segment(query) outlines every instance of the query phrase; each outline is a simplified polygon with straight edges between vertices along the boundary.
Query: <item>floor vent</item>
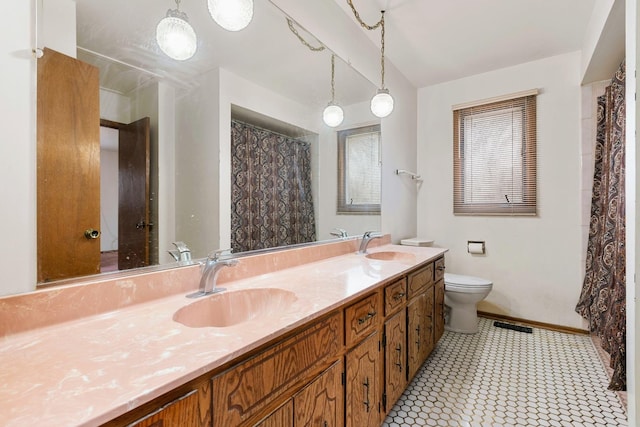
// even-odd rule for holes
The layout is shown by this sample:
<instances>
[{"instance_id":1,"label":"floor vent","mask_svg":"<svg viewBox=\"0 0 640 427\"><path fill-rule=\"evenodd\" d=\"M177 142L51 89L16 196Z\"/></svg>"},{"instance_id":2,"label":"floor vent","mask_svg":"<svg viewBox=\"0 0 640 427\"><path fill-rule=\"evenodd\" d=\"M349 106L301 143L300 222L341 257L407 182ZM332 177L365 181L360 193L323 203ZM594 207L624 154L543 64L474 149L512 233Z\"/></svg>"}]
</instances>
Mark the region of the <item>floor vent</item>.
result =
<instances>
[{"instance_id":1,"label":"floor vent","mask_svg":"<svg viewBox=\"0 0 640 427\"><path fill-rule=\"evenodd\" d=\"M496 327L513 330L526 333L531 333L533 332L532 328L528 327L515 325L502 322L494 321L494 326Z\"/></svg>"}]
</instances>

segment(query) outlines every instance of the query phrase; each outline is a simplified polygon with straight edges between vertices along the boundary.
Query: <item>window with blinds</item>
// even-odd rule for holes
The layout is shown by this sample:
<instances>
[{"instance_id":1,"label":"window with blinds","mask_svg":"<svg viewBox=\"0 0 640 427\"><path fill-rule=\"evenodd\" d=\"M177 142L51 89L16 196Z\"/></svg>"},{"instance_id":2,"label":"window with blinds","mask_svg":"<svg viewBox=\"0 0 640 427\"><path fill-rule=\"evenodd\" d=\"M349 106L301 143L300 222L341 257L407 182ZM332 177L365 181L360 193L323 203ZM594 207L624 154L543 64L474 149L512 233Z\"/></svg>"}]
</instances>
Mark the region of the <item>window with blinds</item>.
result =
<instances>
[{"instance_id":1,"label":"window with blinds","mask_svg":"<svg viewBox=\"0 0 640 427\"><path fill-rule=\"evenodd\" d=\"M509 99L492 100L486 103L454 107L454 214L485 215L536 215L536 90L530 94Z\"/></svg>"},{"instance_id":2,"label":"window with blinds","mask_svg":"<svg viewBox=\"0 0 640 427\"><path fill-rule=\"evenodd\" d=\"M380 124L370 126L343 130L338 132L338 191L337 214L364 214L375 215L380 213L381 166L380 157Z\"/></svg>"}]
</instances>

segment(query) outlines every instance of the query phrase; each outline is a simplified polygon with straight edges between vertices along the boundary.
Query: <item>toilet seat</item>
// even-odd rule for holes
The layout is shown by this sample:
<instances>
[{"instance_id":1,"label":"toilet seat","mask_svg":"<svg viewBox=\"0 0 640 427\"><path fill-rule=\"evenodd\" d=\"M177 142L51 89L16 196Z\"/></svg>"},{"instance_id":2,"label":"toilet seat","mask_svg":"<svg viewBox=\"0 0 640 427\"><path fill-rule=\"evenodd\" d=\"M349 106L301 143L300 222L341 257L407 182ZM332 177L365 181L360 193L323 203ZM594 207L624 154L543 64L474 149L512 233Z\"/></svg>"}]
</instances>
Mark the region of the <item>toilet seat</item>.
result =
<instances>
[{"instance_id":1,"label":"toilet seat","mask_svg":"<svg viewBox=\"0 0 640 427\"><path fill-rule=\"evenodd\" d=\"M444 278L445 286L445 290L448 291L466 293L481 293L491 289L492 287L492 282L488 280L481 278L470 276L461 275L449 273L445 273Z\"/></svg>"}]
</instances>

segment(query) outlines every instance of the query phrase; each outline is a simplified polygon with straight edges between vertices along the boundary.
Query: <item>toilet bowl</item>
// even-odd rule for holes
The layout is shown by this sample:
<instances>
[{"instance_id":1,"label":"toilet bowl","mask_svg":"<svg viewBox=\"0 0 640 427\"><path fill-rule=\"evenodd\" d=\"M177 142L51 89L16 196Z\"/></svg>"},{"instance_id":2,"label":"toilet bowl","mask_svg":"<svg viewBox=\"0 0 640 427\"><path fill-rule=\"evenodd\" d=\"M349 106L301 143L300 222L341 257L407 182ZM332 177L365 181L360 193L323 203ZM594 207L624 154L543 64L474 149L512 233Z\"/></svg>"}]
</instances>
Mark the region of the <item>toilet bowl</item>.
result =
<instances>
[{"instance_id":1,"label":"toilet bowl","mask_svg":"<svg viewBox=\"0 0 640 427\"><path fill-rule=\"evenodd\" d=\"M445 273L444 277L445 287L445 305L447 308L448 314L445 321L445 329L454 332L473 334L478 332L477 304L485 298L490 292L492 288L492 282L488 280L476 277Z\"/></svg>"}]
</instances>

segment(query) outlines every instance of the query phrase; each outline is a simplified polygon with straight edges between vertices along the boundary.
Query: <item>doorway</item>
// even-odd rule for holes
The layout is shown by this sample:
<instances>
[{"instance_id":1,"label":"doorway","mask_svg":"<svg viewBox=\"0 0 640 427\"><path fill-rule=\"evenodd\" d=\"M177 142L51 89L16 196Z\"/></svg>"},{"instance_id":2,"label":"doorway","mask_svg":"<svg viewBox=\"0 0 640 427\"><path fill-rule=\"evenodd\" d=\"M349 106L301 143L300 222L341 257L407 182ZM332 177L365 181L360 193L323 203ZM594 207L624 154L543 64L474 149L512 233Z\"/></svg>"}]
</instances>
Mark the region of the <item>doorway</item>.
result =
<instances>
[{"instance_id":1,"label":"doorway","mask_svg":"<svg viewBox=\"0 0 640 427\"><path fill-rule=\"evenodd\" d=\"M101 225L102 229L101 250L101 272L130 269L150 265L150 229L152 225L150 221L150 119L147 117L128 124L101 119L101 148L100 152L101 170Z\"/></svg>"}]
</instances>

